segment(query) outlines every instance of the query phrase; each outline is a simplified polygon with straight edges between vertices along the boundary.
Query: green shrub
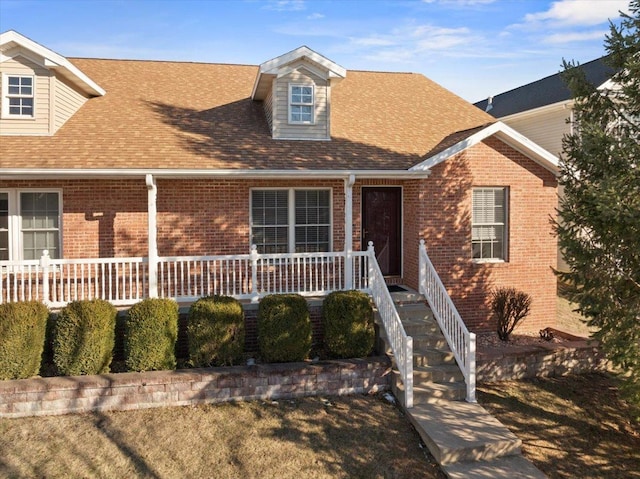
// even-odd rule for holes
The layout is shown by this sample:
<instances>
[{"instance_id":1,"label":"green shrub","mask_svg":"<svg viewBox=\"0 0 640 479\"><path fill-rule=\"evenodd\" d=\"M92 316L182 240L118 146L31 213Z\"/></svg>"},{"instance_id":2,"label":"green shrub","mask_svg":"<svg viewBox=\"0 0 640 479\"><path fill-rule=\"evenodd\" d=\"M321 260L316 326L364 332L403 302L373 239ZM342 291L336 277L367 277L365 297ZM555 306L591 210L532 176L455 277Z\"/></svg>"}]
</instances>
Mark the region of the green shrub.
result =
<instances>
[{"instance_id":1,"label":"green shrub","mask_svg":"<svg viewBox=\"0 0 640 479\"><path fill-rule=\"evenodd\" d=\"M365 357L369 355L374 348L375 334L373 315L373 309L369 296L362 292L356 291L340 291L329 294L324 300L322 314L324 330L324 341L329 353L334 356L341 358L350 358Z\"/></svg>"},{"instance_id":2,"label":"green shrub","mask_svg":"<svg viewBox=\"0 0 640 479\"><path fill-rule=\"evenodd\" d=\"M97 299L71 302L59 312L54 328L53 343L53 357L58 373L62 375L75 375L107 373L109 369L113 354L117 309L107 301Z\"/></svg>"},{"instance_id":3,"label":"green shrub","mask_svg":"<svg viewBox=\"0 0 640 479\"><path fill-rule=\"evenodd\" d=\"M240 302L232 297L224 296L210 296L201 298L192 305L189 311L187 330L190 361L194 366L199 367L214 365L229 365L238 364L243 358L245 338L245 324L244 311Z\"/></svg>"},{"instance_id":4,"label":"green shrub","mask_svg":"<svg viewBox=\"0 0 640 479\"><path fill-rule=\"evenodd\" d=\"M137 303L129 310L124 322L124 348L125 364L128 371L168 370L175 369L176 365L175 348L178 331L178 304L170 299L150 298Z\"/></svg>"},{"instance_id":5,"label":"green shrub","mask_svg":"<svg viewBox=\"0 0 640 479\"><path fill-rule=\"evenodd\" d=\"M258 318L258 345L262 359L268 362L290 362L304 360L309 354L312 342L312 329L307 302L302 296L295 294L275 294L264 297L259 303Z\"/></svg>"},{"instance_id":6,"label":"green shrub","mask_svg":"<svg viewBox=\"0 0 640 479\"><path fill-rule=\"evenodd\" d=\"M502 341L508 341L510 335L519 322L525 318L529 313L532 300L530 295L512 288L500 288L492 292L491 308L497 320L497 334Z\"/></svg>"},{"instance_id":7,"label":"green shrub","mask_svg":"<svg viewBox=\"0 0 640 479\"><path fill-rule=\"evenodd\" d=\"M16 379L27 378L37 375L39 372L45 341L46 326L49 313L48 309L43 303L35 301L0 304L0 379Z\"/></svg>"}]
</instances>

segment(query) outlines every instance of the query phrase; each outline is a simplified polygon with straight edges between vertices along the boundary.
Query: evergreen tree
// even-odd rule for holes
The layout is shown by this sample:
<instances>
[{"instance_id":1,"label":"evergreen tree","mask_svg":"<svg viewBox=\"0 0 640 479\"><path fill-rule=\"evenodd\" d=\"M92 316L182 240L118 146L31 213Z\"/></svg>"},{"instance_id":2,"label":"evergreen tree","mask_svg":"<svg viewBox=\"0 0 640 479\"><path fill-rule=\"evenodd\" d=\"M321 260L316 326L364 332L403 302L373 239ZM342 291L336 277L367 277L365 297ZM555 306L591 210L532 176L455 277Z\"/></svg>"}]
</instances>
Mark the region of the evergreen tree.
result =
<instances>
[{"instance_id":1,"label":"evergreen tree","mask_svg":"<svg viewBox=\"0 0 640 479\"><path fill-rule=\"evenodd\" d=\"M560 212L563 222L555 225L560 245L570 268L570 273L559 273L560 279L570 285L570 298L579 305L579 310L587 319L589 325L598 329L594 337L599 340L608 359L626 372L624 388L629 399L640 405L640 0L630 2L630 14L622 14L619 25L610 24L610 31L605 40L608 64L616 70L611 83L600 89L590 84L575 63L564 62L564 77L575 99L575 130L564 139L560 181L564 186L564 196L560 203Z\"/></svg>"}]
</instances>

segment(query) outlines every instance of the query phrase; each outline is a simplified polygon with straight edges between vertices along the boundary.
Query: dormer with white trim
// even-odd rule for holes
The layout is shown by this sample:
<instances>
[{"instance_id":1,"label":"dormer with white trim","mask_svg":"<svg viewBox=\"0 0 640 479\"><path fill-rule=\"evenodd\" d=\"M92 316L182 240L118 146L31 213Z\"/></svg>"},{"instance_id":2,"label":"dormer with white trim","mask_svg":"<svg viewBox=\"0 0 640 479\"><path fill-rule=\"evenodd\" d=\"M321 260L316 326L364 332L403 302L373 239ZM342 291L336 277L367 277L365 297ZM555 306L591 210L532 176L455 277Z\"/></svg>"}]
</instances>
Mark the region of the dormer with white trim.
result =
<instances>
[{"instance_id":1,"label":"dormer with white trim","mask_svg":"<svg viewBox=\"0 0 640 479\"><path fill-rule=\"evenodd\" d=\"M290 52L261 64L252 93L252 100L263 101L265 113L273 139L304 140L330 140L331 87L346 77L346 70L334 62L306 47L302 46Z\"/></svg>"},{"instance_id":2,"label":"dormer with white trim","mask_svg":"<svg viewBox=\"0 0 640 479\"><path fill-rule=\"evenodd\" d=\"M104 95L105 91L65 58L20 34L14 31L8 31L0 35L0 135L22 135L45 136L53 135L89 98Z\"/></svg>"}]
</instances>

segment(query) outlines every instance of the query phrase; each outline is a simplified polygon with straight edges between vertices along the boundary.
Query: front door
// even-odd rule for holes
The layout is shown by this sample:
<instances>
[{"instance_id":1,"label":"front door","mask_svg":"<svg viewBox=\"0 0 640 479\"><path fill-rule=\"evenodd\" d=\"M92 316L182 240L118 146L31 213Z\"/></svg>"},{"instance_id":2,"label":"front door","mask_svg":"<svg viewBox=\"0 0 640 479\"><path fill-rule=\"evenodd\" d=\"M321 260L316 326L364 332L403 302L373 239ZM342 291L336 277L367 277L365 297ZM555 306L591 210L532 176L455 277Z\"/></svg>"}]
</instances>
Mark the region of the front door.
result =
<instances>
[{"instance_id":1,"label":"front door","mask_svg":"<svg viewBox=\"0 0 640 479\"><path fill-rule=\"evenodd\" d=\"M362 249L366 250L369 241L373 241L376 257L384 276L396 276L401 274L401 267L402 241L401 237L402 191L400 187L362 187L363 218L362 225Z\"/></svg>"}]
</instances>

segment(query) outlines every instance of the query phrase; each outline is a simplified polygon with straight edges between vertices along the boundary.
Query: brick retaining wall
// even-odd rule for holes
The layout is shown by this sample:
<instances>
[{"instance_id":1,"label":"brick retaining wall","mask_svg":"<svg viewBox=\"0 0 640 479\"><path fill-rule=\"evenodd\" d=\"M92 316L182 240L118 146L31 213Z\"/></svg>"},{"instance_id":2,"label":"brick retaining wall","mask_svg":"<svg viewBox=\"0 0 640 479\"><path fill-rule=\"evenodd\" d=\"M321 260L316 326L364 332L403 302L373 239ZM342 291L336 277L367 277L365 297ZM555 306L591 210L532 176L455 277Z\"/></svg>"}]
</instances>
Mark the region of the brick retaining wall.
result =
<instances>
[{"instance_id":1,"label":"brick retaining wall","mask_svg":"<svg viewBox=\"0 0 640 479\"><path fill-rule=\"evenodd\" d=\"M503 350L495 350L477 351L476 377L478 382L494 382L536 377L559 376L606 370L607 362L596 341L586 340L543 344L537 346L515 347Z\"/></svg>"},{"instance_id":2,"label":"brick retaining wall","mask_svg":"<svg viewBox=\"0 0 640 479\"><path fill-rule=\"evenodd\" d=\"M9 418L44 415L52 415L103 410L125 410L243 400L287 398L318 395L339 395L378 392L389 388L390 361L386 356L362 359L259 365L247 367L228 367L146 372L142 373L123 373L88 376L38 378L8 381L0 381L0 417Z\"/></svg>"}]
</instances>

